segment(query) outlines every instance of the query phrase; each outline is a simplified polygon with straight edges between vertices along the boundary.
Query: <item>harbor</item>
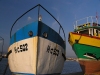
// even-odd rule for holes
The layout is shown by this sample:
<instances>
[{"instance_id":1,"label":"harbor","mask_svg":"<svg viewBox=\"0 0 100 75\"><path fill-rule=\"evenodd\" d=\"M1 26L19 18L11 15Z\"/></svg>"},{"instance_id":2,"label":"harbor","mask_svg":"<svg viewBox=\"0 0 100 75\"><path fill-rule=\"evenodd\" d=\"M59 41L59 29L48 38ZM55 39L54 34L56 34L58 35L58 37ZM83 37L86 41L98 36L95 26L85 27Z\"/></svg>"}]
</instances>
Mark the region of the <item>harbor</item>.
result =
<instances>
[{"instance_id":1,"label":"harbor","mask_svg":"<svg viewBox=\"0 0 100 75\"><path fill-rule=\"evenodd\" d=\"M65 62L63 70L61 75L84 75L84 74L81 69L78 63L79 62L77 62L73 60L66 60L66 62ZM0 62L0 67L1 65L0 70L0 75L3 75L7 65L7 59L2 59L4 60ZM11 72L9 68L8 68L6 73L4 74L7 75L11 75ZM93 73L93 75L99 75L100 72L96 72L98 73ZM90 75L91 75L91 74L90 73Z\"/></svg>"},{"instance_id":2,"label":"harbor","mask_svg":"<svg viewBox=\"0 0 100 75\"><path fill-rule=\"evenodd\" d=\"M83 73L79 64L77 60L79 59L75 58L72 58L70 57L65 59L67 60L65 61L63 69L61 75L64 75L62 74L67 75L77 75L75 74L79 75L83 75ZM12 74L8 66L7 70L6 72L7 62L8 61L6 57L6 53L2 55L3 58L1 62L0 60L0 67L1 65L0 71L0 75L3 75L5 71L5 75L11 75Z\"/></svg>"},{"instance_id":3,"label":"harbor","mask_svg":"<svg viewBox=\"0 0 100 75\"><path fill-rule=\"evenodd\" d=\"M79 62L73 61L66 61L64 65L63 70L61 74L62 75L83 75L82 72L82 71L78 63ZM3 75L7 65L7 59L3 59L0 63L0 67L1 65L0 70L0 75ZM7 68L7 70L5 74L6 75L11 75L11 72L9 68Z\"/></svg>"},{"instance_id":4,"label":"harbor","mask_svg":"<svg viewBox=\"0 0 100 75\"><path fill-rule=\"evenodd\" d=\"M55 1L57 0L41 0L36 0L20 1L16 0L16 1L11 0L7 1L1 0L0 3L0 10L1 8L0 15L0 75L100 75L100 9L99 11L100 4L100 0L95 0L97 1L91 0L77 0L75 1L67 0L60 1L62 0Z\"/></svg>"}]
</instances>

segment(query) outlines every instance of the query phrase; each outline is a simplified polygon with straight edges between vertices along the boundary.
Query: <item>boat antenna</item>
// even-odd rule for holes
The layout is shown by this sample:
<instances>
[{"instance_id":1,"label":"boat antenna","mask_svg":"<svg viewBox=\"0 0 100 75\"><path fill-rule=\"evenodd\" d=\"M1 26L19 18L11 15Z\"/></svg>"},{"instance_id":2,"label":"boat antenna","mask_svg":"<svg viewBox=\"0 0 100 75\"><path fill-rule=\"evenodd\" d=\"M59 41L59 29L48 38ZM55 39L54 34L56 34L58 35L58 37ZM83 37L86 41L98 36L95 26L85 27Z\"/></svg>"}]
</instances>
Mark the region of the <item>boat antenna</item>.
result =
<instances>
[{"instance_id":1,"label":"boat antenna","mask_svg":"<svg viewBox=\"0 0 100 75\"><path fill-rule=\"evenodd\" d=\"M75 13L75 18L74 29L76 29L76 15Z\"/></svg>"},{"instance_id":2,"label":"boat antenna","mask_svg":"<svg viewBox=\"0 0 100 75\"><path fill-rule=\"evenodd\" d=\"M98 20L99 16L98 18L98 13L96 11L96 20L98 25Z\"/></svg>"},{"instance_id":3,"label":"boat antenna","mask_svg":"<svg viewBox=\"0 0 100 75\"><path fill-rule=\"evenodd\" d=\"M99 16L98 18L98 13L96 11L96 17L98 20Z\"/></svg>"}]
</instances>

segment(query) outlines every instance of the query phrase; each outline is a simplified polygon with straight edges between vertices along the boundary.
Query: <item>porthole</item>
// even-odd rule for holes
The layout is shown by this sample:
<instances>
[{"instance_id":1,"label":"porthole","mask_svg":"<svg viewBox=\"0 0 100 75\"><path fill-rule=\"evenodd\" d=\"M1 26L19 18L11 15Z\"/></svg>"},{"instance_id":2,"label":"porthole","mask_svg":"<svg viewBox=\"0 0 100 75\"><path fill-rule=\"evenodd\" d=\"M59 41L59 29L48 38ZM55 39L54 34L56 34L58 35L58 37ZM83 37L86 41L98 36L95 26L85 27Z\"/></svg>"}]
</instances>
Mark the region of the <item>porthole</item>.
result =
<instances>
[{"instance_id":1,"label":"porthole","mask_svg":"<svg viewBox=\"0 0 100 75\"><path fill-rule=\"evenodd\" d=\"M47 38L48 36L48 35L45 31L43 34L43 37Z\"/></svg>"},{"instance_id":2,"label":"porthole","mask_svg":"<svg viewBox=\"0 0 100 75\"><path fill-rule=\"evenodd\" d=\"M30 32L28 33L31 38L33 36L33 32L32 31L28 31Z\"/></svg>"}]
</instances>

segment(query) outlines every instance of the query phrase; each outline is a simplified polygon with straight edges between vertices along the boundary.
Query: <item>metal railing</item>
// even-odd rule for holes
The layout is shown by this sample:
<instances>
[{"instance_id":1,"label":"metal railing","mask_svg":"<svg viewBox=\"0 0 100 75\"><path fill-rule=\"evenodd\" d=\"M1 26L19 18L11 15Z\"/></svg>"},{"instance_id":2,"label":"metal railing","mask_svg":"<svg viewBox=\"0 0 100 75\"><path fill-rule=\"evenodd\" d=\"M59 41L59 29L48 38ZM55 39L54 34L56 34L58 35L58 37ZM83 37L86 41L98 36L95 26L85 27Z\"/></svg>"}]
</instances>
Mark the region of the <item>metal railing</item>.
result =
<instances>
[{"instance_id":1,"label":"metal railing","mask_svg":"<svg viewBox=\"0 0 100 75\"><path fill-rule=\"evenodd\" d=\"M88 16L90 17L86 17L78 20L74 22L74 29L78 29L76 27L80 25L82 25L88 23L92 23L93 25L94 22L98 24L99 22L98 21L98 17L94 16ZM82 23L83 22L85 23Z\"/></svg>"}]
</instances>

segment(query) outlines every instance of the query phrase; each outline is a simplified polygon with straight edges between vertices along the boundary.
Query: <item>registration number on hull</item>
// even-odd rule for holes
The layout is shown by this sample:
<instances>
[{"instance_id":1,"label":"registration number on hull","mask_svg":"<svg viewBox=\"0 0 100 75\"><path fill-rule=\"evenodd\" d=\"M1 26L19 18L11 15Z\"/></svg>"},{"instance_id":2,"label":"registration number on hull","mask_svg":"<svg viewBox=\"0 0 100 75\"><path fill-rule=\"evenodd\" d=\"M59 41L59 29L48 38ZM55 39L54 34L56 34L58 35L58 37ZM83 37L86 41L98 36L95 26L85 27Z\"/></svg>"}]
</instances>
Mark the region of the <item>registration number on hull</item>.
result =
<instances>
[{"instance_id":1,"label":"registration number on hull","mask_svg":"<svg viewBox=\"0 0 100 75\"><path fill-rule=\"evenodd\" d=\"M55 48L57 47L53 48L52 47L48 45L47 50L47 52L57 56L59 55L59 50L57 49Z\"/></svg>"},{"instance_id":2,"label":"registration number on hull","mask_svg":"<svg viewBox=\"0 0 100 75\"><path fill-rule=\"evenodd\" d=\"M17 47L14 47L14 49L15 53L24 52L22 51L27 51L28 49L28 44L26 43L24 44L22 44Z\"/></svg>"}]
</instances>

